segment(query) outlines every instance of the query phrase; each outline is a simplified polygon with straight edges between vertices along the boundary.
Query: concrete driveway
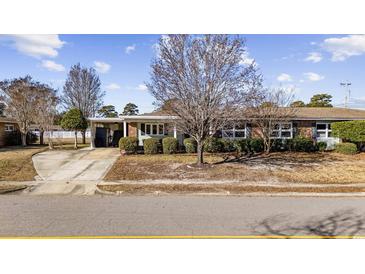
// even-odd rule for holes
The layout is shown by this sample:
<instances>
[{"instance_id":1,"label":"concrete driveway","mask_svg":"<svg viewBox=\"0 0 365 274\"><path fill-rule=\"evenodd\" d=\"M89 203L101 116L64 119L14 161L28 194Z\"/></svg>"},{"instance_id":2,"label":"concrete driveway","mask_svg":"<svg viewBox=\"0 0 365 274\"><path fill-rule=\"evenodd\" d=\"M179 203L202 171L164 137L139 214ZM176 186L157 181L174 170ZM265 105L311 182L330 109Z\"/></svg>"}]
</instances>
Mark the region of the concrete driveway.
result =
<instances>
[{"instance_id":1,"label":"concrete driveway","mask_svg":"<svg viewBox=\"0 0 365 274\"><path fill-rule=\"evenodd\" d=\"M74 150L58 150L48 151L37 154L32 158L34 166L38 174L38 179L41 183L30 192L33 194L67 194L75 192L81 194L86 194L83 192L93 192L97 183L102 180L105 175L112 166L120 154L118 149L114 148L100 148L93 150L88 149Z\"/></svg>"}]
</instances>

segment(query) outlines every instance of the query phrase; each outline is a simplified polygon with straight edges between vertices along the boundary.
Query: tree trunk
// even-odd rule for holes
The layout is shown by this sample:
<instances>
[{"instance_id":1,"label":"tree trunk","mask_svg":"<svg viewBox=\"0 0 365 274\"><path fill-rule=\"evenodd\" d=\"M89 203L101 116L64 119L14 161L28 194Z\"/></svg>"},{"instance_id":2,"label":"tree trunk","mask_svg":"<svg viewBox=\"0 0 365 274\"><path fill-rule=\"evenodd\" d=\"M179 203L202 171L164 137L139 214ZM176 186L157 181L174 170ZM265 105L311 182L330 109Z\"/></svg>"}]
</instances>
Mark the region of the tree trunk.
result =
<instances>
[{"instance_id":1,"label":"tree trunk","mask_svg":"<svg viewBox=\"0 0 365 274\"><path fill-rule=\"evenodd\" d=\"M40 130L40 145L44 145L44 130Z\"/></svg>"},{"instance_id":2,"label":"tree trunk","mask_svg":"<svg viewBox=\"0 0 365 274\"><path fill-rule=\"evenodd\" d=\"M202 141L198 141L200 142L197 142L197 165L199 166L203 164L204 163L203 158L203 145Z\"/></svg>"},{"instance_id":3,"label":"tree trunk","mask_svg":"<svg viewBox=\"0 0 365 274\"><path fill-rule=\"evenodd\" d=\"M75 131L75 136L74 149L77 149L78 148L77 143L77 131Z\"/></svg>"},{"instance_id":4,"label":"tree trunk","mask_svg":"<svg viewBox=\"0 0 365 274\"><path fill-rule=\"evenodd\" d=\"M49 132L48 142L49 148L50 150L54 148L53 146L53 142L51 136L52 138L52 131Z\"/></svg>"},{"instance_id":5,"label":"tree trunk","mask_svg":"<svg viewBox=\"0 0 365 274\"><path fill-rule=\"evenodd\" d=\"M25 133L21 133L21 138L22 146L27 146L27 142L26 141L27 134Z\"/></svg>"},{"instance_id":6,"label":"tree trunk","mask_svg":"<svg viewBox=\"0 0 365 274\"><path fill-rule=\"evenodd\" d=\"M86 142L86 130L82 130L81 132L82 136L82 144L85 144Z\"/></svg>"}]
</instances>

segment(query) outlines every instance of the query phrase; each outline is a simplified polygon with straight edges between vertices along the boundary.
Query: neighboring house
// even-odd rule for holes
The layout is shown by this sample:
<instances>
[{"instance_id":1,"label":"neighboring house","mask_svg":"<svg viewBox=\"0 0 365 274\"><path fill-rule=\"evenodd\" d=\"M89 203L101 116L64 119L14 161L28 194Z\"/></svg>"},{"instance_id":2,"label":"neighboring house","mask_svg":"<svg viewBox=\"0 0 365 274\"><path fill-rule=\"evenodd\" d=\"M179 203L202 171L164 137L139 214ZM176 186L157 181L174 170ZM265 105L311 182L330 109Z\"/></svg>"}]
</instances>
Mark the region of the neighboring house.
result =
<instances>
[{"instance_id":1,"label":"neighboring house","mask_svg":"<svg viewBox=\"0 0 365 274\"><path fill-rule=\"evenodd\" d=\"M13 132L18 130L18 124L12 119L4 117L0 117L0 147L8 145L7 142L8 135L12 133Z\"/></svg>"},{"instance_id":2,"label":"neighboring house","mask_svg":"<svg viewBox=\"0 0 365 274\"><path fill-rule=\"evenodd\" d=\"M159 112L154 112L148 114L125 116L121 116L117 118L89 118L91 129L91 147L110 146L117 146L120 137L132 136L138 138L139 142L139 146L143 146L143 139L154 137L161 139L167 136L172 136L178 139L181 146L186 135L177 131L174 122L178 117L169 115ZM272 133L272 138L289 139L298 136L304 136L312 139L316 141L322 141L326 142L329 148L333 148L334 144L340 142L340 140L332 136L331 123L339 121L360 120L365 120L365 110L342 108L331 108L301 107L296 110L293 118L287 122L277 124ZM217 137L232 139L257 137L254 124L249 122L243 117L236 117L239 122L235 128L226 128L216 133Z\"/></svg>"}]
</instances>

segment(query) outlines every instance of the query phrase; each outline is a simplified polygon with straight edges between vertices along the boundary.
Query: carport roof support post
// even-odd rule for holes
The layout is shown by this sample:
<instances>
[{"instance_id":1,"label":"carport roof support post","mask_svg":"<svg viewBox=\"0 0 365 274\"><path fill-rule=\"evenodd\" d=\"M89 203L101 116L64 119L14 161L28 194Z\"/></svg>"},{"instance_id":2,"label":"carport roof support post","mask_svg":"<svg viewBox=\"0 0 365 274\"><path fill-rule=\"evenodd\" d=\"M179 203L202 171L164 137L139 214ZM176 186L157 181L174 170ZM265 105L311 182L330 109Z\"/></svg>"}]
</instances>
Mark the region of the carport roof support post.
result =
<instances>
[{"instance_id":1,"label":"carport roof support post","mask_svg":"<svg viewBox=\"0 0 365 274\"><path fill-rule=\"evenodd\" d=\"M123 121L123 136L126 137L127 137L127 125L126 121Z\"/></svg>"},{"instance_id":2,"label":"carport roof support post","mask_svg":"<svg viewBox=\"0 0 365 274\"><path fill-rule=\"evenodd\" d=\"M93 122L91 120L90 123L90 127L91 131L90 129L91 137L90 148L93 149L95 148L95 126Z\"/></svg>"}]
</instances>

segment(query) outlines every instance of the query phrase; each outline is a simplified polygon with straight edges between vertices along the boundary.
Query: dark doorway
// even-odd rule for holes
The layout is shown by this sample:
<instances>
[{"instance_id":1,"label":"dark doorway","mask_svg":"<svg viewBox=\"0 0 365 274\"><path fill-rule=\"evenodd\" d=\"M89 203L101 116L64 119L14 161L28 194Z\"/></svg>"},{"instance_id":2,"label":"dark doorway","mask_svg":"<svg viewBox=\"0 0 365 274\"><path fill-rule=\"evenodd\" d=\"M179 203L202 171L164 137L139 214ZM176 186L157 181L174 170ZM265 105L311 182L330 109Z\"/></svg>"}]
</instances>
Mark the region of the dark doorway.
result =
<instances>
[{"instance_id":1,"label":"dark doorway","mask_svg":"<svg viewBox=\"0 0 365 274\"><path fill-rule=\"evenodd\" d=\"M113 134L112 144L110 144L114 147L117 147L119 144L119 139L123 137L123 130L115 130Z\"/></svg>"},{"instance_id":2,"label":"dark doorway","mask_svg":"<svg viewBox=\"0 0 365 274\"><path fill-rule=\"evenodd\" d=\"M106 147L107 145L107 128L96 127L95 138L95 146L98 147Z\"/></svg>"}]
</instances>

